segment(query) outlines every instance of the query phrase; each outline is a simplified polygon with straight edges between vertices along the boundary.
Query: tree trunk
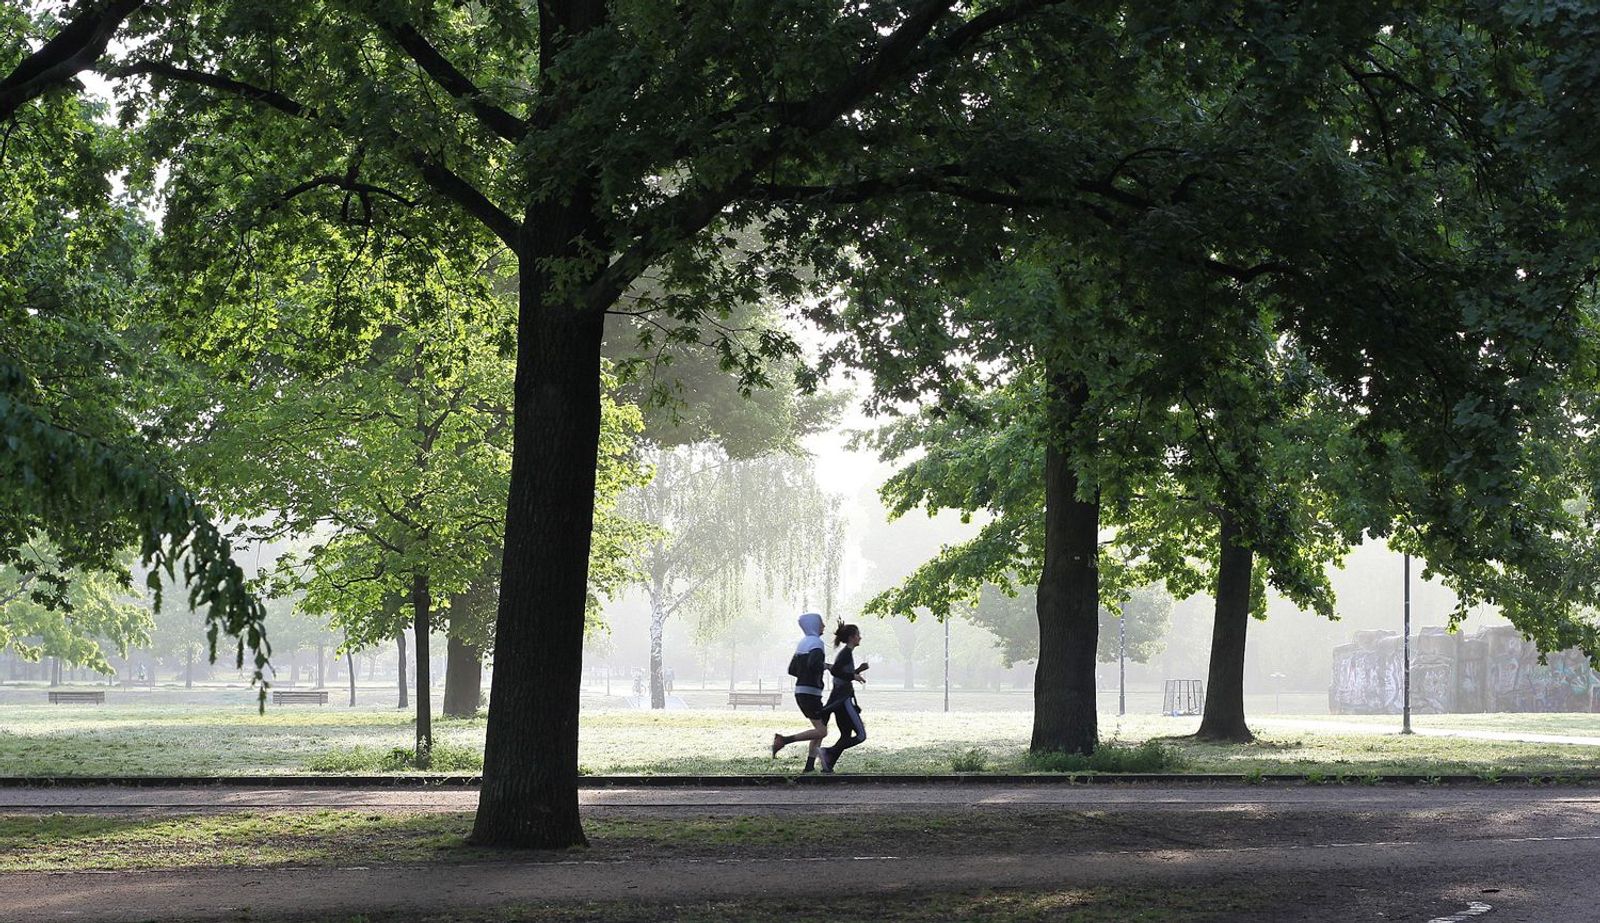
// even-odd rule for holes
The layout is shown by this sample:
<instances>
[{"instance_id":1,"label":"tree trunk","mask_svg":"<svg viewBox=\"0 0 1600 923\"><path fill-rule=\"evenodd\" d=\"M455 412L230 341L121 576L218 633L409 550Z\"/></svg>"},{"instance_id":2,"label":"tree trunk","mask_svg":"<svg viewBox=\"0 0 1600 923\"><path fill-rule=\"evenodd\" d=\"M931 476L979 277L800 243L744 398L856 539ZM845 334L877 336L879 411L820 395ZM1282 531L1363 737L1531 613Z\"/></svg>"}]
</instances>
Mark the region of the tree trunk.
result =
<instances>
[{"instance_id":1,"label":"tree trunk","mask_svg":"<svg viewBox=\"0 0 1600 923\"><path fill-rule=\"evenodd\" d=\"M413 629L415 653L416 721L415 766L420 769L430 768L433 741L431 726L431 684L430 667L431 597L428 574L420 571L413 575L411 599L414 619Z\"/></svg>"},{"instance_id":2,"label":"tree trunk","mask_svg":"<svg viewBox=\"0 0 1600 923\"><path fill-rule=\"evenodd\" d=\"M52 656L50 668L50 679L49 686L56 687L62 685L62 675L61 658Z\"/></svg>"},{"instance_id":3,"label":"tree trunk","mask_svg":"<svg viewBox=\"0 0 1600 923\"><path fill-rule=\"evenodd\" d=\"M405 635L403 629L396 634L398 656L397 660L398 690L398 703L397 708L406 710L409 706L409 698L406 643Z\"/></svg>"},{"instance_id":4,"label":"tree trunk","mask_svg":"<svg viewBox=\"0 0 1600 923\"><path fill-rule=\"evenodd\" d=\"M192 688L193 682L193 674L195 654L194 648L191 644L186 650L187 657L186 661L185 680L185 688L188 689Z\"/></svg>"},{"instance_id":5,"label":"tree trunk","mask_svg":"<svg viewBox=\"0 0 1600 923\"><path fill-rule=\"evenodd\" d=\"M652 588L651 603L649 662L649 684L650 704L652 709L665 709L665 697L663 663L663 648L664 626L667 615L663 605L663 595L659 586Z\"/></svg>"},{"instance_id":6,"label":"tree trunk","mask_svg":"<svg viewBox=\"0 0 1600 923\"><path fill-rule=\"evenodd\" d=\"M482 653L479 648L466 642L452 633L447 641L447 657L445 687L442 708L444 716L470 718L477 714L481 697ZM450 616L453 633L455 629L456 609L452 607Z\"/></svg>"},{"instance_id":7,"label":"tree trunk","mask_svg":"<svg viewBox=\"0 0 1600 923\"><path fill-rule=\"evenodd\" d=\"M544 304L543 293L555 284L541 255L566 255L586 229L577 214L587 202L580 189L563 202L529 217L530 250L522 255L513 450L492 679L480 799L471 841L478 845L557 849L586 844L578 811L578 714L600 422L600 349L604 316L563 304Z\"/></svg>"},{"instance_id":8,"label":"tree trunk","mask_svg":"<svg viewBox=\"0 0 1600 923\"><path fill-rule=\"evenodd\" d=\"M349 707L355 707L356 701L356 670L353 658L353 652L347 649L347 670L349 682Z\"/></svg>"},{"instance_id":9,"label":"tree trunk","mask_svg":"<svg viewBox=\"0 0 1600 923\"><path fill-rule=\"evenodd\" d=\"M1098 500L1086 502L1078 498L1078 478L1062 443L1087 398L1086 389L1080 384L1063 387L1051 414L1052 426L1045 461L1045 547L1036 608L1041 633L1035 684L1035 711L1030 749L1034 752L1092 753L1097 743L1095 671L1098 636Z\"/></svg>"},{"instance_id":10,"label":"tree trunk","mask_svg":"<svg viewBox=\"0 0 1600 923\"><path fill-rule=\"evenodd\" d=\"M1240 543L1240 531L1233 516L1225 511L1220 517L1219 554L1213 635L1203 718L1196 737L1200 739L1244 743L1255 739L1246 723L1243 699L1243 687L1247 634L1250 617L1250 599L1252 583L1253 550Z\"/></svg>"},{"instance_id":11,"label":"tree trunk","mask_svg":"<svg viewBox=\"0 0 1600 923\"><path fill-rule=\"evenodd\" d=\"M319 643L317 646L317 664L316 671L317 679L316 688L320 689L325 688L326 682L326 676L325 667L326 657L325 644Z\"/></svg>"}]
</instances>

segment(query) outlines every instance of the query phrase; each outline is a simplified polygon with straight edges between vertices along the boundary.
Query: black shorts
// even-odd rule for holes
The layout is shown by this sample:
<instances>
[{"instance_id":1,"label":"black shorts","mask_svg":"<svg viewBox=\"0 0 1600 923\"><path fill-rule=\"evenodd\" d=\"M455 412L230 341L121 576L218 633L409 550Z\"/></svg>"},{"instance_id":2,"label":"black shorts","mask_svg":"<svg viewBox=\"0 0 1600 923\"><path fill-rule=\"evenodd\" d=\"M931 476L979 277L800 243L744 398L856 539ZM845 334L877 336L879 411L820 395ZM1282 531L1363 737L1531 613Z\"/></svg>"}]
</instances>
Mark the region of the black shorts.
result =
<instances>
[{"instance_id":1,"label":"black shorts","mask_svg":"<svg viewBox=\"0 0 1600 923\"><path fill-rule=\"evenodd\" d=\"M806 718L814 720L823 717L823 702L821 696L817 695L796 693L795 698L797 704L802 713Z\"/></svg>"}]
</instances>

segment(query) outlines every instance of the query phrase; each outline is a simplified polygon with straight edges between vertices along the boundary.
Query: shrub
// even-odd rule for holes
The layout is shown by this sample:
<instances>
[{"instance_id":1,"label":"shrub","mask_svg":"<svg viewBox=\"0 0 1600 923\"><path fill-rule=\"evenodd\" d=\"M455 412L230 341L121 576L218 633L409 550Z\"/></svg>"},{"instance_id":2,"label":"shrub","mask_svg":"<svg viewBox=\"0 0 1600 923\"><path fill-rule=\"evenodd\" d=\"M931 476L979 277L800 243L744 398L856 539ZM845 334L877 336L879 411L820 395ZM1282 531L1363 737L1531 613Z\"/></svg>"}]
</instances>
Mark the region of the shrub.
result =
<instances>
[{"instance_id":1,"label":"shrub","mask_svg":"<svg viewBox=\"0 0 1600 923\"><path fill-rule=\"evenodd\" d=\"M383 773L407 771L416 769L413 749L407 748L394 748L388 751L358 746L353 748L332 751L319 755L308 762L307 769L314 772L337 773ZM432 751L432 761L429 771L440 772L479 772L482 768L482 754L473 748L436 741Z\"/></svg>"},{"instance_id":2,"label":"shrub","mask_svg":"<svg viewBox=\"0 0 1600 923\"><path fill-rule=\"evenodd\" d=\"M980 748L971 748L963 752L954 754L951 759L951 767L954 772L962 773L971 772L984 772L988 767L990 756L989 750Z\"/></svg>"},{"instance_id":3,"label":"shrub","mask_svg":"<svg viewBox=\"0 0 1600 923\"><path fill-rule=\"evenodd\" d=\"M1157 741L1148 741L1137 746L1114 744L1102 744L1090 755L1075 754L1056 751L1028 755L1026 763L1035 771L1068 773L1087 772L1114 773L1146 773L1176 771L1184 767L1185 760L1181 751Z\"/></svg>"}]
</instances>

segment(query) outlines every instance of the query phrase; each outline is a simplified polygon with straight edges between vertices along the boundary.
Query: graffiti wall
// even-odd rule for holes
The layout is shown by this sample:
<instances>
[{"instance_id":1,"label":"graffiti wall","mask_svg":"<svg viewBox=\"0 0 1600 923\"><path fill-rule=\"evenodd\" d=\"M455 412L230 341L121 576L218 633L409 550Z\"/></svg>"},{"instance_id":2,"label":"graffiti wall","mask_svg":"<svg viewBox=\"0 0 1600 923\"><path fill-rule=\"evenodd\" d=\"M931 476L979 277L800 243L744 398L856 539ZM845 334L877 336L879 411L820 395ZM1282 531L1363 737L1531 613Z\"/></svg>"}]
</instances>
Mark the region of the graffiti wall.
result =
<instances>
[{"instance_id":1,"label":"graffiti wall","mask_svg":"<svg viewBox=\"0 0 1600 923\"><path fill-rule=\"evenodd\" d=\"M1482 629L1472 635L1452 634L1439 627L1425 628L1412 640L1412 711L1416 713L1515 712L1586 712L1600 710L1600 679L1581 652L1572 650L1549 654L1541 665L1536 647L1508 625ZM1398 714L1403 708L1403 638L1395 631L1369 630L1356 632L1353 642L1334 648L1329 701L1331 714Z\"/></svg>"}]
</instances>

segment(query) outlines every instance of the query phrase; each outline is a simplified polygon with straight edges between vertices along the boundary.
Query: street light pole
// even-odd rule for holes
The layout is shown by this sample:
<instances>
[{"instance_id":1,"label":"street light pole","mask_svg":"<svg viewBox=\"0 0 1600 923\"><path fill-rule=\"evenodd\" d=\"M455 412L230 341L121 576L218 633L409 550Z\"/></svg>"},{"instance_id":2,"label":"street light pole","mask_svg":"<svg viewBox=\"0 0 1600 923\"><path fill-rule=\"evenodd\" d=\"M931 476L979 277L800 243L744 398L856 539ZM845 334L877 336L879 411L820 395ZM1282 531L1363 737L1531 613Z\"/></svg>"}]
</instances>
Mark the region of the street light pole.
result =
<instances>
[{"instance_id":1,"label":"street light pole","mask_svg":"<svg viewBox=\"0 0 1600 923\"><path fill-rule=\"evenodd\" d=\"M943 709L945 713L949 713L950 699L949 668L950 658L950 630L949 619L947 616L944 621L944 696Z\"/></svg>"},{"instance_id":2,"label":"street light pole","mask_svg":"<svg viewBox=\"0 0 1600 923\"><path fill-rule=\"evenodd\" d=\"M1125 656L1126 626L1126 612L1118 618L1119 632L1118 646L1119 664L1119 716L1125 716L1126 712Z\"/></svg>"},{"instance_id":3,"label":"street light pole","mask_svg":"<svg viewBox=\"0 0 1600 923\"><path fill-rule=\"evenodd\" d=\"M1410 669L1411 599L1410 568L1411 557L1406 553L1403 558L1404 610L1403 669L1403 723L1401 734L1408 735L1413 733L1411 722Z\"/></svg>"}]
</instances>

